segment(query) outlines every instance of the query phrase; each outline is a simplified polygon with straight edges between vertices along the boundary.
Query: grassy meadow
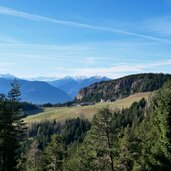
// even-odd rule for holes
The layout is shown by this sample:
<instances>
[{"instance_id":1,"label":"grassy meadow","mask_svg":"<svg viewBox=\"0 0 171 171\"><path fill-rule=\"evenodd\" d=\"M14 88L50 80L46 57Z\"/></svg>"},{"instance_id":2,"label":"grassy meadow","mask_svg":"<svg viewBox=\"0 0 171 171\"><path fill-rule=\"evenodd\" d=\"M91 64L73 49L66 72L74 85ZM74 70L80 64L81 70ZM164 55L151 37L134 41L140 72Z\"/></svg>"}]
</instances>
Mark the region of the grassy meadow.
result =
<instances>
[{"instance_id":1,"label":"grassy meadow","mask_svg":"<svg viewBox=\"0 0 171 171\"><path fill-rule=\"evenodd\" d=\"M54 119L59 122L62 122L66 120L66 119L79 117L83 118L83 117L88 119L91 120L98 110L104 107L108 106L113 110L117 109L128 108L133 102L137 102L143 98L143 97L148 100L148 99L151 94L151 92L146 92L142 93L139 93L135 94L123 99L118 100L114 102L97 103L96 105L91 106L73 107L48 107L43 109L43 112L41 112L35 115L28 116L23 120L27 123L35 122L39 122L47 120L54 120Z\"/></svg>"}]
</instances>

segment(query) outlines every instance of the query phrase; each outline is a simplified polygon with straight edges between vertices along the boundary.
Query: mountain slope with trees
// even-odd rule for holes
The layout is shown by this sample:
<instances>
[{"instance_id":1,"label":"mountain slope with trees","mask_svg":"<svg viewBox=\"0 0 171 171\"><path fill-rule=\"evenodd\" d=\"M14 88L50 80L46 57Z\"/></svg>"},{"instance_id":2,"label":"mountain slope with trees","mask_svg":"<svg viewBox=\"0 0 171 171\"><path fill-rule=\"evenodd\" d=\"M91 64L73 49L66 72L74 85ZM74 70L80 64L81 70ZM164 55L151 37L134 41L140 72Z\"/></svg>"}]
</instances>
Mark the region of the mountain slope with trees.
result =
<instances>
[{"instance_id":1,"label":"mountain slope with trees","mask_svg":"<svg viewBox=\"0 0 171 171\"><path fill-rule=\"evenodd\" d=\"M54 122L32 124L32 125L29 129L29 135L30 137L23 156L22 156L21 160L25 159L20 166L23 170L30 171L30 169L37 171L47 171L52 170L56 171L60 170L65 171L132 171L141 170L145 171L162 170L170 170L171 164L171 126L170 122L171 114L171 82L166 82L164 86L155 93L148 102L144 98L139 101L132 104L130 108L115 111L111 111L108 106L98 111L90 125L90 124L87 120L77 119L68 120L62 126L58 123Z\"/></svg>"},{"instance_id":2,"label":"mountain slope with trees","mask_svg":"<svg viewBox=\"0 0 171 171\"><path fill-rule=\"evenodd\" d=\"M70 157L67 158L66 170L85 171L101 170L105 171L136 170L150 171L157 170L170 170L171 166L171 126L170 122L171 114L171 83L166 83L156 94L148 104L143 98L140 102L132 104L132 105L129 109L125 109L118 112L112 112L106 108L102 110L95 116L90 130L87 134L84 141L80 147L76 149L76 153L71 153Z\"/></svg>"},{"instance_id":3,"label":"mountain slope with trees","mask_svg":"<svg viewBox=\"0 0 171 171\"><path fill-rule=\"evenodd\" d=\"M91 123L87 120L83 118L71 119L61 123L55 121L44 121L40 123L31 123L25 135L25 126L20 118L20 105L19 100L20 92L18 88L18 84L13 84L8 96L1 95L0 100L0 170L5 171L12 171L10 170L23 171L47 171L51 170L58 171L128 171L134 171L141 170L145 171L162 170L160 171L170 170L171 166L171 93L171 81L167 81L159 90L155 91L149 100L147 101L143 98L138 102L133 103L129 108L116 110L112 110L108 107L99 110L93 119Z\"/></svg>"},{"instance_id":4,"label":"mountain slope with trees","mask_svg":"<svg viewBox=\"0 0 171 171\"><path fill-rule=\"evenodd\" d=\"M88 87L81 89L77 96L76 95L76 100L79 101L83 102L88 101L95 102L99 102L101 99L114 101L118 99L124 98L130 95L141 92L147 92L156 90L162 87L164 83L168 80L171 80L171 75L169 74L162 74L146 73L144 74L138 74L126 76L115 80L107 81L93 84Z\"/></svg>"}]
</instances>

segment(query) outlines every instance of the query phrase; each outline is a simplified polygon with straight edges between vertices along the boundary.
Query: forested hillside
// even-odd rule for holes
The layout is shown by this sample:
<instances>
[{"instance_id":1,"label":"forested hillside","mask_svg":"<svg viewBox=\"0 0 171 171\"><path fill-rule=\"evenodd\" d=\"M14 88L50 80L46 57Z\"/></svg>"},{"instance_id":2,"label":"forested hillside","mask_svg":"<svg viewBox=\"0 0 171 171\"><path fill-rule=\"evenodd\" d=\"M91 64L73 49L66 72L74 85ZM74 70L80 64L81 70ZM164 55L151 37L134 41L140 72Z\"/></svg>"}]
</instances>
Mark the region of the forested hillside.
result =
<instances>
[{"instance_id":1,"label":"forested hillside","mask_svg":"<svg viewBox=\"0 0 171 171\"><path fill-rule=\"evenodd\" d=\"M162 87L162 86L167 80L171 80L171 75L169 74L159 74L147 73L145 74L141 74L131 75L121 78L114 80L108 81L92 84L92 85L81 90L78 94L76 98L77 101L81 101L83 102L88 101L95 102L99 102L101 99L114 101L114 100L126 97L133 94L140 92L144 92L153 91L158 89Z\"/></svg>"},{"instance_id":2,"label":"forested hillside","mask_svg":"<svg viewBox=\"0 0 171 171\"><path fill-rule=\"evenodd\" d=\"M2 96L0 103L1 107L0 118L0 170L5 171L17 170L26 171L83 171L112 171L141 170L145 171L162 170L170 170L171 166L171 125L170 121L171 117L171 82L166 82L159 90L155 92L148 102L143 98L138 102L133 103L129 108L114 111L106 107L98 111L91 123L87 120L83 118L71 119L61 123L54 121L43 121L40 123L32 123L28 125L27 131L25 131L25 127L19 119L19 113L18 100L19 92L17 86L13 87L9 94L9 97Z\"/></svg>"}]
</instances>

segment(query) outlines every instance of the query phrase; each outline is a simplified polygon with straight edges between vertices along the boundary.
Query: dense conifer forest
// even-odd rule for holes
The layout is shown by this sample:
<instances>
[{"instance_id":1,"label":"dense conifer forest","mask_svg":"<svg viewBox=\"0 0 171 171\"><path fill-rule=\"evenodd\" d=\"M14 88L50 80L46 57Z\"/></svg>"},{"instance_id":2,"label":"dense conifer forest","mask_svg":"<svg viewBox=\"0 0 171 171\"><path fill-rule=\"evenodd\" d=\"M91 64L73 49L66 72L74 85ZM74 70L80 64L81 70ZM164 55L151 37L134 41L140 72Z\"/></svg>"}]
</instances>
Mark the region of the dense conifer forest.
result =
<instances>
[{"instance_id":1,"label":"dense conifer forest","mask_svg":"<svg viewBox=\"0 0 171 171\"><path fill-rule=\"evenodd\" d=\"M23 124L21 116L21 107L19 101L20 91L17 83L12 83L12 88L8 96L1 95L0 100L0 170L5 171L11 171L15 170L24 171L105 171L127 171L131 170L136 171L140 170L144 171L161 170L170 170L171 166L171 108L171 82L166 82L163 87L155 92L148 102L144 99L142 99L138 102L133 103L130 108L115 111L111 111L108 107L106 107L98 111L91 122L83 118L69 119L62 123L58 123L57 121L43 121L40 123L32 123L29 125Z\"/></svg>"}]
</instances>

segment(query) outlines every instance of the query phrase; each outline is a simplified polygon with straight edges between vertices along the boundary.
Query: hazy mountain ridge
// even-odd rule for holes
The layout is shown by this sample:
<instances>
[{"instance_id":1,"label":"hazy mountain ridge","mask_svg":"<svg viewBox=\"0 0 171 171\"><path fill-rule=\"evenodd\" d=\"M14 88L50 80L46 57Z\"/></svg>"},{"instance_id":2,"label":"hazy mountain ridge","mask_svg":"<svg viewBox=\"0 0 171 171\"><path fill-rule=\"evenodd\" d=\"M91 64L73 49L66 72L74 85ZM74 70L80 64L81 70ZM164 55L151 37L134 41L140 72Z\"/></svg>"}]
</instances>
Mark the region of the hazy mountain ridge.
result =
<instances>
[{"instance_id":1,"label":"hazy mountain ridge","mask_svg":"<svg viewBox=\"0 0 171 171\"><path fill-rule=\"evenodd\" d=\"M37 81L29 81L18 79L17 80L21 87L21 100L24 101L31 102L36 104L51 103L63 103L72 100L68 95L67 93L57 88L56 88L45 82ZM4 78L0 78L0 93L7 94L11 87L11 84L14 79L10 79L3 77Z\"/></svg>"},{"instance_id":2,"label":"hazy mountain ridge","mask_svg":"<svg viewBox=\"0 0 171 171\"><path fill-rule=\"evenodd\" d=\"M89 78L90 77L82 76L74 76L76 77L69 76L61 77L57 77L53 76L55 77L38 76L38 77L27 78L23 78L24 80L33 81L43 81L50 82L58 80L70 79L77 80L81 80Z\"/></svg>"},{"instance_id":3,"label":"hazy mountain ridge","mask_svg":"<svg viewBox=\"0 0 171 171\"><path fill-rule=\"evenodd\" d=\"M49 82L52 86L56 87L66 92L73 98L77 95L80 89L81 89L97 82L106 81L110 80L109 78L105 77L98 76L94 76L92 77L67 77L57 80Z\"/></svg>"},{"instance_id":4,"label":"hazy mountain ridge","mask_svg":"<svg viewBox=\"0 0 171 171\"><path fill-rule=\"evenodd\" d=\"M124 98L129 96L130 95L140 92L144 92L153 91L158 89L162 87L164 83L168 80L171 80L171 75L169 74L162 74L146 73L144 74L138 74L126 76L118 79L102 82L93 84L88 87L81 89L77 96L76 95L76 100L79 101L85 102L86 101L97 102L101 100L101 99L108 100L114 100Z\"/></svg>"},{"instance_id":5,"label":"hazy mountain ridge","mask_svg":"<svg viewBox=\"0 0 171 171\"><path fill-rule=\"evenodd\" d=\"M10 89L10 85L13 80L17 79L21 87L21 97L22 101L31 102L36 104L51 103L62 103L73 100L74 98L81 88L88 86L96 82L99 82L105 80L109 80L108 78L104 77L97 76L91 77L89 78L84 76L78 77L73 77L69 76L53 81L47 81L50 80L57 79L57 77L37 77L29 79L21 79L9 74L0 74L0 93L7 94ZM38 81L41 80L43 81Z\"/></svg>"},{"instance_id":6,"label":"hazy mountain ridge","mask_svg":"<svg viewBox=\"0 0 171 171\"><path fill-rule=\"evenodd\" d=\"M14 79L18 77L13 76L15 75L7 74L0 74L0 78L8 79L11 80L9 79Z\"/></svg>"},{"instance_id":7,"label":"hazy mountain ridge","mask_svg":"<svg viewBox=\"0 0 171 171\"><path fill-rule=\"evenodd\" d=\"M48 77L38 76L40 77L27 78L23 78L24 80L33 81L43 81L47 82L52 81L59 79L58 77Z\"/></svg>"}]
</instances>

